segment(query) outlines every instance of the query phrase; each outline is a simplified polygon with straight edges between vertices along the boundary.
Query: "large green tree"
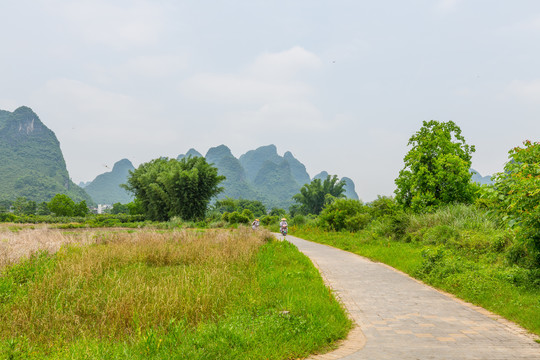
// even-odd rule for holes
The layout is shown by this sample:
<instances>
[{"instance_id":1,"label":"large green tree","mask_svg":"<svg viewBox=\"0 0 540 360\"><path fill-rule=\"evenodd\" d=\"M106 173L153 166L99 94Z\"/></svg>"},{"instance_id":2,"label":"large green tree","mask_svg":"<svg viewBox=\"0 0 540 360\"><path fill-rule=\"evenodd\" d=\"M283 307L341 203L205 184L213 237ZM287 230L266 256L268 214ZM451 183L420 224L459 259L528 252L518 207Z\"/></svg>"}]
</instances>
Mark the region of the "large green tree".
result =
<instances>
[{"instance_id":1,"label":"large green tree","mask_svg":"<svg viewBox=\"0 0 540 360\"><path fill-rule=\"evenodd\" d=\"M174 216L178 216L185 220L193 220L201 218L205 215L210 199L223 190L219 185L226 177L218 175L216 168L206 162L203 157L187 157L180 160L163 158L159 158L140 165L136 170L130 172L127 182L124 186L128 191L132 192L139 201L145 214L149 219L161 221L167 220Z\"/></svg>"},{"instance_id":2,"label":"large green tree","mask_svg":"<svg viewBox=\"0 0 540 360\"><path fill-rule=\"evenodd\" d=\"M510 224L518 228L518 236L528 247L537 267L540 267L540 142L533 142L526 140L523 147L515 147L508 152L510 161L506 163L503 172L494 175L494 184L486 188L487 197L491 199L493 205L509 219Z\"/></svg>"},{"instance_id":3,"label":"large green tree","mask_svg":"<svg viewBox=\"0 0 540 360\"><path fill-rule=\"evenodd\" d=\"M461 130L453 121L443 122L432 120L423 122L422 128L410 138L408 144L412 147L404 158L405 165L395 182L397 186L395 199L399 204L416 212L431 210L441 205L456 202L462 202L467 203L472 201L474 197L475 187L470 181L471 177L469 170L471 166L471 157L476 147L468 145L461 134Z\"/></svg>"},{"instance_id":4,"label":"large green tree","mask_svg":"<svg viewBox=\"0 0 540 360\"><path fill-rule=\"evenodd\" d=\"M332 176L328 175L324 182L319 179L314 179L310 184L306 184L300 189L300 193L298 193L293 196L293 200L300 204L300 212L317 215L321 212L325 205L331 201L331 199L345 197L344 193L345 191L344 187L346 183L342 180L339 180L336 175Z\"/></svg>"}]
</instances>

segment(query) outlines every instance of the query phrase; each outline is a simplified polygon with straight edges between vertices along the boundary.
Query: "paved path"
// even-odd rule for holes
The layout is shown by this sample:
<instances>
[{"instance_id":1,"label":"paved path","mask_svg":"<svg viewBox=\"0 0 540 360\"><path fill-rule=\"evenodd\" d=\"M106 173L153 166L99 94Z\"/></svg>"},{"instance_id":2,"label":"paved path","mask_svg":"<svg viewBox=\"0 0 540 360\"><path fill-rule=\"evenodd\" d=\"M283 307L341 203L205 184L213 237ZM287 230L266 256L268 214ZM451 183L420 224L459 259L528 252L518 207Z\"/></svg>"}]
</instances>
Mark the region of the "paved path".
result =
<instances>
[{"instance_id":1,"label":"paved path","mask_svg":"<svg viewBox=\"0 0 540 360\"><path fill-rule=\"evenodd\" d=\"M519 359L528 360L540 359L540 345L522 329L484 310L465 303L423 284L396 270L354 254L327 246L303 240L289 235L286 239L294 244L315 263L323 276L341 299L359 328L354 329L348 340L336 351L323 355L315 356L309 359L367 359L371 360L386 359L396 360L415 359L432 359L459 360L476 359L499 360Z\"/></svg>"}]
</instances>

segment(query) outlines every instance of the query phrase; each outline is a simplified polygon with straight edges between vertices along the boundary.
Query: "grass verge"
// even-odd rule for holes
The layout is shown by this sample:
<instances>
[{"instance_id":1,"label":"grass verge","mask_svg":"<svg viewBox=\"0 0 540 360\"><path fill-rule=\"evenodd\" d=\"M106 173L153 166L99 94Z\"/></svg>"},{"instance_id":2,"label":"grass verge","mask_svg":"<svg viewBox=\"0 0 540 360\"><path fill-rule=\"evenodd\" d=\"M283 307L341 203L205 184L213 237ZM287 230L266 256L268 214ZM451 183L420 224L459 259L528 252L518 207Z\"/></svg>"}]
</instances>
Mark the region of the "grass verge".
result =
<instances>
[{"instance_id":1,"label":"grass verge","mask_svg":"<svg viewBox=\"0 0 540 360\"><path fill-rule=\"evenodd\" d=\"M346 336L351 325L349 320L308 259L288 242L268 241L268 234L241 229L232 231L149 231L96 233L93 244L82 246L64 246L57 253L36 252L31 257L0 269L0 359L288 359L302 357L314 352L330 349L335 341Z\"/></svg>"},{"instance_id":2,"label":"grass verge","mask_svg":"<svg viewBox=\"0 0 540 360\"><path fill-rule=\"evenodd\" d=\"M402 242L380 236L370 231L361 231L356 233L342 232L326 232L316 228L304 228L294 229L293 235L306 239L325 244L358 254L389 265L442 290L451 293L464 300L489 310L519 324L536 335L540 335L540 286L530 282L530 271L507 263L503 255L494 251L432 243L428 244L420 241ZM462 234L463 242L470 241Z\"/></svg>"}]
</instances>

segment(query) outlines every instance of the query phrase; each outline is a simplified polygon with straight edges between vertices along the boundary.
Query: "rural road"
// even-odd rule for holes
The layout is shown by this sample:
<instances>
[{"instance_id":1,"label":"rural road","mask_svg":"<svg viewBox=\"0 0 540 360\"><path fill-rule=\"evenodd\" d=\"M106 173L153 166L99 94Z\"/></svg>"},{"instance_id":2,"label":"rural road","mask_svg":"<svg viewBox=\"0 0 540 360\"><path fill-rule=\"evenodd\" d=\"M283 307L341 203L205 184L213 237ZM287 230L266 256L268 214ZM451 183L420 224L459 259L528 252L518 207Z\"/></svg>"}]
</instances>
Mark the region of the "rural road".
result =
<instances>
[{"instance_id":1,"label":"rural road","mask_svg":"<svg viewBox=\"0 0 540 360\"><path fill-rule=\"evenodd\" d=\"M387 266L348 252L294 237L289 235L285 238L311 259L327 282L344 304L358 327L352 330L347 340L336 350L326 354L309 357L313 360L340 359L398 360L415 359L430 359L461 360L473 359L506 360L540 360L540 345L521 328L482 309L463 302L417 281L402 273Z\"/></svg>"}]
</instances>

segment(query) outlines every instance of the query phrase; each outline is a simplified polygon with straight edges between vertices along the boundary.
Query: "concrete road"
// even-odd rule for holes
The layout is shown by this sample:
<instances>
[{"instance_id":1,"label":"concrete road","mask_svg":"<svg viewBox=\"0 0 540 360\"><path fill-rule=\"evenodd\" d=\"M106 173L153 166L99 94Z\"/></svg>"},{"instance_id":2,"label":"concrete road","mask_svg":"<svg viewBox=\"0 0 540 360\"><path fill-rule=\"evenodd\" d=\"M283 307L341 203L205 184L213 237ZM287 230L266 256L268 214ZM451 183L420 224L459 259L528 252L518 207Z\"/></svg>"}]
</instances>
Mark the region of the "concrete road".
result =
<instances>
[{"instance_id":1,"label":"concrete road","mask_svg":"<svg viewBox=\"0 0 540 360\"><path fill-rule=\"evenodd\" d=\"M313 261L331 288L333 288L348 310L358 327L352 331L348 339L335 351L327 354L310 357L310 359L387 359L391 360L426 359L464 360L468 359L505 360L540 360L540 344L534 341L533 336L517 326L480 308L473 306L434 289L400 272L385 265L342 250L304 240L288 235L285 239L294 244Z\"/></svg>"}]
</instances>

